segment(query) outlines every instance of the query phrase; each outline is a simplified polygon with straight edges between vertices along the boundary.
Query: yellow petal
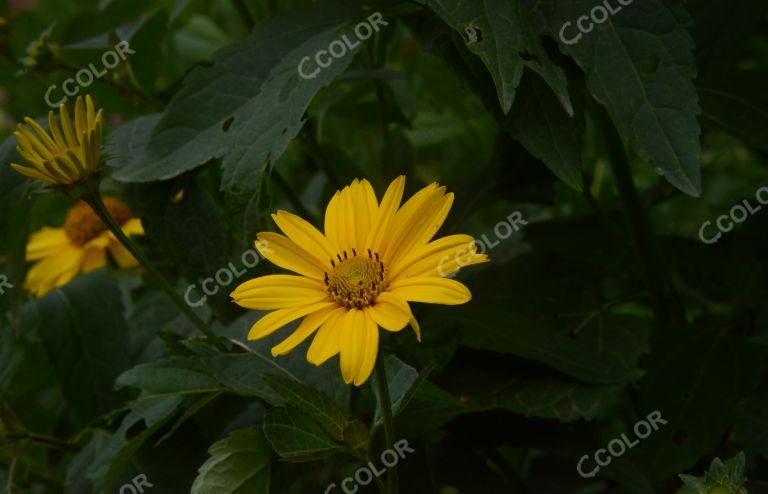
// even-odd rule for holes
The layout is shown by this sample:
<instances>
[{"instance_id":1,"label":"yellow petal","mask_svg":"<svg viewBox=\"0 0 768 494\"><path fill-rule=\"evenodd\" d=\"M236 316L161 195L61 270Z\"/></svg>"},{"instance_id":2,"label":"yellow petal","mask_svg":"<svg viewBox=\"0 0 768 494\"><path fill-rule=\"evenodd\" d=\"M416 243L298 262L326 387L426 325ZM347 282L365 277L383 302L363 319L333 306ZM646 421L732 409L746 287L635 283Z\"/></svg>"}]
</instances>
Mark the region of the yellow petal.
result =
<instances>
[{"instance_id":1,"label":"yellow petal","mask_svg":"<svg viewBox=\"0 0 768 494\"><path fill-rule=\"evenodd\" d=\"M378 209L378 205L375 194L371 185L367 180L355 180L350 187L350 194L352 209L347 211L347 222L354 221L354 235L353 240L356 244L352 246L361 249L369 247L365 243L367 240L371 226Z\"/></svg>"},{"instance_id":2,"label":"yellow petal","mask_svg":"<svg viewBox=\"0 0 768 494\"><path fill-rule=\"evenodd\" d=\"M99 248L86 249L82 263L82 272L87 273L102 268L106 265L106 250Z\"/></svg>"},{"instance_id":3,"label":"yellow petal","mask_svg":"<svg viewBox=\"0 0 768 494\"><path fill-rule=\"evenodd\" d=\"M348 209L343 204L348 198L346 193L348 186L343 189L336 192L327 205L324 220L324 234L337 252L351 249L352 243L348 237L345 225L347 220L344 217L344 212Z\"/></svg>"},{"instance_id":4,"label":"yellow petal","mask_svg":"<svg viewBox=\"0 0 768 494\"><path fill-rule=\"evenodd\" d=\"M346 314L342 316L339 323L340 337L340 364L342 376L347 384L353 383L359 374L364 359L367 336L366 333L366 319L365 314L362 310L356 309L350 309Z\"/></svg>"},{"instance_id":5,"label":"yellow petal","mask_svg":"<svg viewBox=\"0 0 768 494\"><path fill-rule=\"evenodd\" d=\"M376 299L375 304L365 309L376 323L383 328L389 331L400 331L407 325L412 316L410 308L407 302L402 298L390 292L382 292Z\"/></svg>"},{"instance_id":6,"label":"yellow petal","mask_svg":"<svg viewBox=\"0 0 768 494\"><path fill-rule=\"evenodd\" d=\"M340 322L348 315L348 310L344 308L336 308L322 325L313 340L307 353L307 361L315 366L319 366L337 354L340 350L341 327Z\"/></svg>"},{"instance_id":7,"label":"yellow petal","mask_svg":"<svg viewBox=\"0 0 768 494\"><path fill-rule=\"evenodd\" d=\"M71 243L63 228L55 228L45 227L31 235L26 247L26 260L30 261L34 261L60 252L62 248L69 246Z\"/></svg>"},{"instance_id":8,"label":"yellow petal","mask_svg":"<svg viewBox=\"0 0 768 494\"><path fill-rule=\"evenodd\" d=\"M60 107L60 122L64 136L67 142L69 148L74 148L79 147L79 141L72 127L72 122L68 111L66 105L62 104Z\"/></svg>"},{"instance_id":9,"label":"yellow petal","mask_svg":"<svg viewBox=\"0 0 768 494\"><path fill-rule=\"evenodd\" d=\"M407 301L451 305L463 304L471 300L471 294L467 287L461 283L452 279L432 277L420 277L416 278L408 278L396 280L389 285L389 290Z\"/></svg>"},{"instance_id":10,"label":"yellow petal","mask_svg":"<svg viewBox=\"0 0 768 494\"><path fill-rule=\"evenodd\" d=\"M316 280L301 276L289 275L268 275L249 280L238 286L230 295L238 305L245 308L259 310L265 310L282 309L312 304L328 299L328 295L322 283Z\"/></svg>"},{"instance_id":11,"label":"yellow petal","mask_svg":"<svg viewBox=\"0 0 768 494\"><path fill-rule=\"evenodd\" d=\"M82 139L87 129L86 115L86 111L84 103L82 96L78 96L75 103L75 110L74 114L75 120L75 125L76 135L78 139L78 142L82 144Z\"/></svg>"},{"instance_id":12,"label":"yellow petal","mask_svg":"<svg viewBox=\"0 0 768 494\"><path fill-rule=\"evenodd\" d=\"M48 122L49 128L52 134L56 144L60 152L67 149L67 144L65 139L56 121L55 115L53 111L50 111L48 117Z\"/></svg>"},{"instance_id":13,"label":"yellow petal","mask_svg":"<svg viewBox=\"0 0 768 494\"><path fill-rule=\"evenodd\" d=\"M144 230L141 222L139 218L131 218L121 225L121 228L125 234L129 236L140 235L144 235Z\"/></svg>"},{"instance_id":14,"label":"yellow petal","mask_svg":"<svg viewBox=\"0 0 768 494\"><path fill-rule=\"evenodd\" d=\"M335 305L333 302L321 302L304 306L276 310L267 314L254 324L249 332L248 337L249 341L263 338L271 334L275 331L295 320L313 312Z\"/></svg>"},{"instance_id":15,"label":"yellow petal","mask_svg":"<svg viewBox=\"0 0 768 494\"><path fill-rule=\"evenodd\" d=\"M86 95L85 99L86 107L86 112L87 128L89 129L94 127L95 121L95 109L93 101L91 95Z\"/></svg>"},{"instance_id":16,"label":"yellow petal","mask_svg":"<svg viewBox=\"0 0 768 494\"><path fill-rule=\"evenodd\" d=\"M413 250L406 256L402 257L391 267L389 275L391 280L397 279L402 272L406 277L437 276L444 277L462 267L488 261L487 256L476 254L476 244L474 238L468 235L451 235L436 240Z\"/></svg>"},{"instance_id":17,"label":"yellow petal","mask_svg":"<svg viewBox=\"0 0 768 494\"><path fill-rule=\"evenodd\" d=\"M110 241L109 248L110 254L120 269L126 269L134 267L139 264L133 255L126 249L122 243L113 238Z\"/></svg>"},{"instance_id":18,"label":"yellow petal","mask_svg":"<svg viewBox=\"0 0 768 494\"><path fill-rule=\"evenodd\" d=\"M404 203L402 207L397 211L388 228L379 251L383 256L387 264L391 263L393 256L399 248L402 243L408 238L412 229L412 224L425 216L425 212L434 204L433 209L437 206L436 201L441 200L443 189L438 188L437 183L433 183L420 190Z\"/></svg>"},{"instance_id":19,"label":"yellow petal","mask_svg":"<svg viewBox=\"0 0 768 494\"><path fill-rule=\"evenodd\" d=\"M322 266L326 266L330 269L330 260L336 258L336 252L325 237L316 228L306 221L297 216L285 211L280 211L272 215L275 222L285 235L295 243L318 260Z\"/></svg>"},{"instance_id":20,"label":"yellow petal","mask_svg":"<svg viewBox=\"0 0 768 494\"><path fill-rule=\"evenodd\" d=\"M345 309L331 306L308 315L304 318L296 330L287 338L279 344L272 348L271 352L273 356L285 355L291 351L313 333L336 311L342 311Z\"/></svg>"},{"instance_id":21,"label":"yellow petal","mask_svg":"<svg viewBox=\"0 0 768 494\"><path fill-rule=\"evenodd\" d=\"M258 234L257 248L262 255L276 265L283 268L311 278L321 280L324 278L325 270L324 264L320 262L317 258L300 247L290 239L280 234L269 232L263 232Z\"/></svg>"},{"instance_id":22,"label":"yellow petal","mask_svg":"<svg viewBox=\"0 0 768 494\"><path fill-rule=\"evenodd\" d=\"M43 142L34 135L32 133L28 128L20 124L18 127L18 131L14 133L21 147L29 150L33 150L41 156L45 160L49 160L53 158L51 150L46 147Z\"/></svg>"},{"instance_id":23,"label":"yellow petal","mask_svg":"<svg viewBox=\"0 0 768 494\"><path fill-rule=\"evenodd\" d=\"M400 259L409 255L412 250L426 244L437 232L442 225L452 205L454 196L452 193L444 194L445 188L440 186L416 213L397 222L392 235L396 239L395 248L388 250L387 255L391 264L397 264Z\"/></svg>"},{"instance_id":24,"label":"yellow petal","mask_svg":"<svg viewBox=\"0 0 768 494\"><path fill-rule=\"evenodd\" d=\"M381 252L382 243L394 218L402 199L405 182L405 176L398 176L390 185L385 193L372 221L372 226L365 244L370 247L373 251Z\"/></svg>"},{"instance_id":25,"label":"yellow petal","mask_svg":"<svg viewBox=\"0 0 768 494\"><path fill-rule=\"evenodd\" d=\"M353 383L357 386L360 386L365 383L370 376L375 365L378 351L379 337L378 327L369 313L364 313L365 317L365 324L363 329L362 329L364 344L361 350L362 354L362 360L358 371Z\"/></svg>"},{"instance_id":26,"label":"yellow petal","mask_svg":"<svg viewBox=\"0 0 768 494\"><path fill-rule=\"evenodd\" d=\"M24 121L36 132L39 139L51 153L56 153L58 150L56 144L45 129L33 119L29 117L25 117Z\"/></svg>"},{"instance_id":27,"label":"yellow petal","mask_svg":"<svg viewBox=\"0 0 768 494\"><path fill-rule=\"evenodd\" d=\"M57 181L46 172L36 170L28 167L13 163L11 163L11 167L18 172L28 177L45 181L55 185L56 182Z\"/></svg>"},{"instance_id":28,"label":"yellow petal","mask_svg":"<svg viewBox=\"0 0 768 494\"><path fill-rule=\"evenodd\" d=\"M55 288L62 286L67 283L77 275L80 271L84 252L81 248L71 245L67 245L56 252L56 253L44 258L38 262L29 270L25 283L25 287L37 296L40 297L46 294Z\"/></svg>"}]
</instances>

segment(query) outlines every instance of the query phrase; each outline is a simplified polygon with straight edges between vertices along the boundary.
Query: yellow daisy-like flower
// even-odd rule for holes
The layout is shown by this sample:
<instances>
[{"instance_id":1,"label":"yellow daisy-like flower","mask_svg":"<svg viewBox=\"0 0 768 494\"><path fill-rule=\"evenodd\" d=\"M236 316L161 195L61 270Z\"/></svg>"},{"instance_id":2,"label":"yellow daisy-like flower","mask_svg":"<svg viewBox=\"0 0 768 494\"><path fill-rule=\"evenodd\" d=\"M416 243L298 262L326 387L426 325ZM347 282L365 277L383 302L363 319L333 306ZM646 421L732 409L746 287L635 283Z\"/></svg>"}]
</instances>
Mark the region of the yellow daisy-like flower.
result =
<instances>
[{"instance_id":1,"label":"yellow daisy-like flower","mask_svg":"<svg viewBox=\"0 0 768 494\"><path fill-rule=\"evenodd\" d=\"M80 182L95 172L101 166L102 110L96 112L91 96L77 98L75 106L74 119L71 119L65 105L60 105L60 118L58 124L53 111L49 112L48 120L49 132L30 117L24 118L27 125L19 124L18 129L14 134L18 141L17 152L26 161L26 165L10 164L15 170L29 177L42 180L51 184L70 186Z\"/></svg>"},{"instance_id":2,"label":"yellow daisy-like flower","mask_svg":"<svg viewBox=\"0 0 768 494\"><path fill-rule=\"evenodd\" d=\"M236 303L245 308L270 311L252 327L248 336L250 340L263 338L295 320L304 318L294 333L271 350L274 356L287 354L317 330L306 359L318 366L339 353L344 382L360 386L368 379L374 367L378 351L379 337L378 326L393 332L402 330L410 322L420 340L419 329L407 302L418 302L454 305L468 302L472 296L464 284L444 277L461 267L488 261L487 255L477 254L474 239L467 235L453 235L431 241L443 223L452 205L453 195L434 183L422 189L400 207L406 178L402 176L394 180L379 203L369 182L356 180L333 197L327 207L323 234L305 220L283 210L271 216L284 234L265 232L259 234L256 245L263 256L275 264L299 275L266 275L243 283L231 295Z\"/></svg>"},{"instance_id":3,"label":"yellow daisy-like flower","mask_svg":"<svg viewBox=\"0 0 768 494\"><path fill-rule=\"evenodd\" d=\"M120 268L129 268L138 265L137 261L107 228L89 206L83 202L79 202L70 211L62 228L45 227L32 235L26 249L26 257L28 261L39 261L30 269L25 282L25 289L39 297L67 283L80 273L86 273L104 267L107 262L107 250ZM140 235L144 233L140 220L132 217L130 210L124 203L114 198L105 197L103 201L110 214L121 227L126 235Z\"/></svg>"}]
</instances>

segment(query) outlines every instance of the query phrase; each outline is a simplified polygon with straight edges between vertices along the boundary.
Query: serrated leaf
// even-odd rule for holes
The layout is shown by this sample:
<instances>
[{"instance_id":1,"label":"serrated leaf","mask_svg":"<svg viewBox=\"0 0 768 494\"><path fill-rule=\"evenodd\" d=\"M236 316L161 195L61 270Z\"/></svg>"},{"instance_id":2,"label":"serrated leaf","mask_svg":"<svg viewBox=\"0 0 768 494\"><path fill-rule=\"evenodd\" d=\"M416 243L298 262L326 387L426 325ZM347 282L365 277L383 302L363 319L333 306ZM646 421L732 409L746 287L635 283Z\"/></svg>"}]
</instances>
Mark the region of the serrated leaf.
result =
<instances>
[{"instance_id":1,"label":"serrated leaf","mask_svg":"<svg viewBox=\"0 0 768 494\"><path fill-rule=\"evenodd\" d=\"M212 66L193 70L186 79L184 87L174 98L156 127L144 152L129 165L121 168L114 176L120 181L145 182L171 178L224 155L222 189L244 188L255 189L262 166L268 159L275 160L282 154L290 140L297 135L303 124L304 111L318 90L330 82L348 66L359 46L326 68L318 71L315 78L305 79L298 74L298 66L304 57L313 55L338 39L366 14L333 1L279 14L259 27L244 41L217 53ZM315 71L311 63L307 65L307 72Z\"/></svg>"},{"instance_id":2,"label":"serrated leaf","mask_svg":"<svg viewBox=\"0 0 768 494\"><path fill-rule=\"evenodd\" d=\"M577 41L570 41L579 34L575 27L577 19L595 7L594 0L548 0L550 34L557 40L567 21L573 30L564 32L569 44L562 43L560 47L571 55L586 73L588 87L596 99L605 106L615 125L639 155L676 187L694 197L700 194L701 182L700 178L701 158L698 96L693 81L697 72L693 41L687 30L690 18L678 3L659 0L644 0L624 7L590 32L582 35Z\"/></svg>"},{"instance_id":3,"label":"serrated leaf","mask_svg":"<svg viewBox=\"0 0 768 494\"><path fill-rule=\"evenodd\" d=\"M266 411L264 419L264 433L277 453L283 458L298 461L305 461L325 458L346 448L337 443L324 431L322 427L309 416L297 409L284 407L275 407Z\"/></svg>"},{"instance_id":4,"label":"serrated leaf","mask_svg":"<svg viewBox=\"0 0 768 494\"><path fill-rule=\"evenodd\" d=\"M468 49L480 57L493 78L503 113L507 114L510 110L525 67L527 66L539 74L554 91L568 114L574 114L567 88L567 82L564 72L551 61L540 42L532 21L522 1L512 2L505 0L486 0L482 2L475 2L463 0L418 0L427 5L455 30L461 34Z\"/></svg>"},{"instance_id":5,"label":"serrated leaf","mask_svg":"<svg viewBox=\"0 0 768 494\"><path fill-rule=\"evenodd\" d=\"M209 450L210 457L200 468L191 490L191 494L268 494L270 483L270 448L260 427L253 426L248 428L235 431L225 438L213 444Z\"/></svg>"},{"instance_id":6,"label":"serrated leaf","mask_svg":"<svg viewBox=\"0 0 768 494\"><path fill-rule=\"evenodd\" d=\"M291 405L301 410L313 418L335 439L340 441L344 440L344 431L350 421L341 407L321 392L294 380L268 374L263 376L264 381Z\"/></svg>"},{"instance_id":7,"label":"serrated leaf","mask_svg":"<svg viewBox=\"0 0 768 494\"><path fill-rule=\"evenodd\" d=\"M574 117L569 117L555 99L553 94L527 74L521 82L517 99L509 118L509 125L512 136L523 144L530 153L542 160L557 177L576 190L582 191L581 161L582 143L585 130L584 113L580 112Z\"/></svg>"}]
</instances>

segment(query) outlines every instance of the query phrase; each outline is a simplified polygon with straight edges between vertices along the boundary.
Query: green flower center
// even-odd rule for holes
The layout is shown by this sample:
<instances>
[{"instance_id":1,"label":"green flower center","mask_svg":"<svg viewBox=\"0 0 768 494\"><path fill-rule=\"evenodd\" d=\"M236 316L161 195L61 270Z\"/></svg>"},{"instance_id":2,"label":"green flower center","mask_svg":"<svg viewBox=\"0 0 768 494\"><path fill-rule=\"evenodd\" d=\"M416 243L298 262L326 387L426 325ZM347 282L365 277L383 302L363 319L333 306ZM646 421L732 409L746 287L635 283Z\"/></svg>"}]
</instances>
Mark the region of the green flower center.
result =
<instances>
[{"instance_id":1,"label":"green flower center","mask_svg":"<svg viewBox=\"0 0 768 494\"><path fill-rule=\"evenodd\" d=\"M325 282L328 292L336 303L349 309L354 308L360 309L373 304L380 293L385 290L388 284L386 280L386 270L377 253L367 250L367 256L359 256L353 248L351 258L345 250L341 255L337 254L337 260L330 260L333 267L330 273L326 273Z\"/></svg>"}]
</instances>

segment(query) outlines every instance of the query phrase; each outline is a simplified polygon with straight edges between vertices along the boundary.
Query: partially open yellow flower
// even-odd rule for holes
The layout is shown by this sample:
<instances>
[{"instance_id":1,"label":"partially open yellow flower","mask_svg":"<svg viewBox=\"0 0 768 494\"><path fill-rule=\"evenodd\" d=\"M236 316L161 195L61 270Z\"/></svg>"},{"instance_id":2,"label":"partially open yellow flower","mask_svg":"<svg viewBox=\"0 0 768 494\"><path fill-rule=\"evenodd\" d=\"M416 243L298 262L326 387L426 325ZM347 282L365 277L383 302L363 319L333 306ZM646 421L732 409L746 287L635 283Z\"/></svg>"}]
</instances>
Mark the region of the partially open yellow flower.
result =
<instances>
[{"instance_id":1,"label":"partially open yellow flower","mask_svg":"<svg viewBox=\"0 0 768 494\"><path fill-rule=\"evenodd\" d=\"M80 182L95 172L101 165L102 109L96 113L91 96L77 98L75 106L74 119L71 119L65 105L60 105L60 118L58 124L53 111L49 112L48 120L49 130L45 130L33 119L29 117L24 118L27 125L19 124L18 129L14 134L18 141L17 152L26 161L26 165L10 164L15 170L27 176L53 184L69 186Z\"/></svg>"},{"instance_id":2,"label":"partially open yellow flower","mask_svg":"<svg viewBox=\"0 0 768 494\"><path fill-rule=\"evenodd\" d=\"M26 249L26 258L30 261L38 261L29 271L24 285L27 290L39 297L67 283L80 273L86 273L104 267L107 262L107 250L120 268L128 268L138 265L137 261L106 227L86 203L80 201L70 211L62 228L45 227L32 235ZM127 235L140 235L144 233L140 220L132 217L130 210L125 204L114 198L105 197L103 201L110 214Z\"/></svg>"},{"instance_id":3,"label":"partially open yellow flower","mask_svg":"<svg viewBox=\"0 0 768 494\"><path fill-rule=\"evenodd\" d=\"M400 207L405 180L402 176L394 180L379 203L369 182L356 180L333 197L326 209L324 234L303 219L284 211L278 211L272 218L285 235L268 232L259 234L256 246L265 257L275 264L299 275L266 275L243 283L231 295L237 304L250 309L274 311L261 318L250 330L249 339L263 338L295 320L304 317L295 332L271 350L274 356L287 354L318 329L306 357L311 364L320 365L340 352L340 366L345 382L360 386L369 378L376 361L379 339L378 326L393 332L402 330L410 322L420 340L419 329L407 302L421 302L453 305L465 303L472 298L469 290L462 283L443 277L461 267L488 261L487 255L477 254L474 239L467 235L453 235L431 241L445 220L453 201L453 196L434 183L421 190Z\"/></svg>"}]
</instances>

